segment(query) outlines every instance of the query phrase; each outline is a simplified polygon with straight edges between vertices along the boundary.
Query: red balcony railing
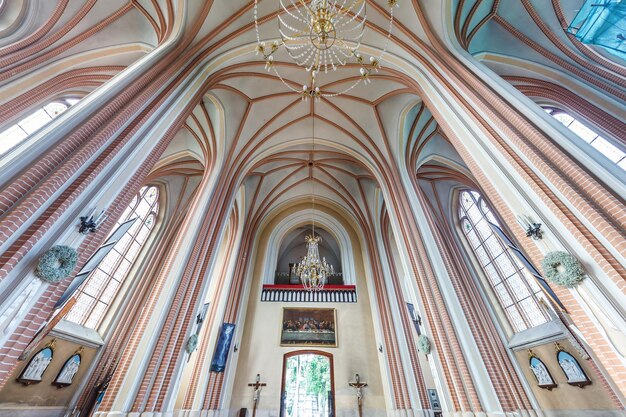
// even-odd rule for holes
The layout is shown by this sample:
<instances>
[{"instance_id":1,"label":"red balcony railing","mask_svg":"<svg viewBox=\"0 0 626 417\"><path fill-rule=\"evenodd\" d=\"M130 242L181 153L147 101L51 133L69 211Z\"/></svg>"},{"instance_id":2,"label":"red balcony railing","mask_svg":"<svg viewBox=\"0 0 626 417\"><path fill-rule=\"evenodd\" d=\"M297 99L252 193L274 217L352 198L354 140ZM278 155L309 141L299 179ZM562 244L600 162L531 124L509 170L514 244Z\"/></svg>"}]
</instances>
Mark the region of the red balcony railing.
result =
<instances>
[{"instance_id":1,"label":"red balcony railing","mask_svg":"<svg viewBox=\"0 0 626 417\"><path fill-rule=\"evenodd\" d=\"M266 302L322 302L345 303L353 303L357 302L356 286L352 285L326 285L323 290L311 292L307 291L300 285L275 285L267 284L263 286L261 297L261 301Z\"/></svg>"}]
</instances>

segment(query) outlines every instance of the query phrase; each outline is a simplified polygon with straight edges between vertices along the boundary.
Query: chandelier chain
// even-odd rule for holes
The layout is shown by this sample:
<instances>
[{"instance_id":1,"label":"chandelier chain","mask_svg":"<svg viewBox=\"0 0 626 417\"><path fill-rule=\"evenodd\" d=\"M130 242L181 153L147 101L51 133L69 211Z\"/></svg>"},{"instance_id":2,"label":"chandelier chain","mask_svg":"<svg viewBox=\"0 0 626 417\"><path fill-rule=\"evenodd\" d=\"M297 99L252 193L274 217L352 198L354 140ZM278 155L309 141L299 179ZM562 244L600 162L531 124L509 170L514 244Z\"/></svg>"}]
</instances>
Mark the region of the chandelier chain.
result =
<instances>
[{"instance_id":1,"label":"chandelier chain","mask_svg":"<svg viewBox=\"0 0 626 417\"><path fill-rule=\"evenodd\" d=\"M313 212L312 221L312 232L315 237L315 180L314 176L315 162L315 105L316 104L312 103L312 109L313 107L312 116L312 161L311 170L312 192L312 208Z\"/></svg>"}]
</instances>

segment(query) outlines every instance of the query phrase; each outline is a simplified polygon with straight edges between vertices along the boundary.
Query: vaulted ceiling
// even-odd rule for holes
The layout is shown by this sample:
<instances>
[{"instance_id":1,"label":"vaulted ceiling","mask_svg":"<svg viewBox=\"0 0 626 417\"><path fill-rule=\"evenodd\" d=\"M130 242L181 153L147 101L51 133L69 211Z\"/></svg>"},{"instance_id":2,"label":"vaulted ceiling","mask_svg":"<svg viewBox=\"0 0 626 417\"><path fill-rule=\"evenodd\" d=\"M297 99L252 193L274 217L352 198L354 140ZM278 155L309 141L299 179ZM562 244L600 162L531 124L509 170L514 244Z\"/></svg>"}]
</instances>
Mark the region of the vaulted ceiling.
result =
<instances>
[{"instance_id":1,"label":"vaulted ceiling","mask_svg":"<svg viewBox=\"0 0 626 417\"><path fill-rule=\"evenodd\" d=\"M390 18L386 0L367 0L367 21L361 49L364 55L374 55L387 48L389 58L368 86L362 83L341 96L305 101L285 86L275 74L266 70L261 56L255 54L254 0L205 1L195 0L62 0L45 2L22 0L2 3L0 13L0 84L10 83L9 74L24 73L13 86L16 95L28 86L43 82L41 71L85 71L93 76L104 71L108 78L146 57L168 48L177 52L178 79L203 71L206 75L199 88L205 93L161 161L153 176L198 177L215 168L246 188L248 217L257 222L284 202L309 198L314 180L321 199L343 207L358 224L370 224L377 201L376 190L399 166L425 179L444 174L450 169L468 174L462 161L419 96L417 83L400 68L402 61L420 65L436 65L431 41L435 35L449 44L457 43L472 53L513 53L533 60L521 46L524 34L545 44L567 42L567 35L559 33L556 40L546 36L546 28L556 32L563 14L560 0L524 0L505 2L490 0L401 0L393 11L394 25L392 37L386 38ZM279 37L277 13L280 7L278 0L261 0L258 6L260 38L269 42ZM358 78L358 66L347 66L319 77L321 89L333 92L343 91ZM297 89L308 82L308 74L284 53L276 54L276 62L285 82ZM26 64L6 46L17 41L26 48L19 53L38 56ZM507 22L516 27L526 21L526 34L520 33L514 43L515 31L505 30ZM315 147L313 151L313 123L315 127ZM547 27L533 28L540 21Z\"/></svg>"},{"instance_id":2,"label":"vaulted ceiling","mask_svg":"<svg viewBox=\"0 0 626 417\"><path fill-rule=\"evenodd\" d=\"M219 66L208 79L207 97L194 113L198 117L203 114L224 114L224 136L214 140L212 151L225 160L225 172L238 177L246 190L246 205L251 225L258 225L269 213L288 202L309 201L313 188L319 202L340 206L361 226L374 223L378 184L399 158L404 159L406 135L402 136L407 111L421 101L410 79L397 69L383 62L383 68L373 76L371 84L362 84L340 96L304 101L287 87L273 72L267 72L262 56L255 54L256 36L253 15L254 1L230 1L212 6L190 49L197 61L219 60ZM421 25L416 4L405 0L394 10L395 26L392 39L388 42L386 35L389 18L386 1L367 1L368 22L363 41L364 49L371 54L386 47L392 54L409 57L407 49L417 53L427 38ZM345 90L359 78L358 67L351 65L319 76L319 85L325 91L336 92ZM279 36L277 18L279 2L266 0L259 3L260 38L269 42ZM285 52L276 54L277 66L285 82L297 89L308 82L308 73L294 64ZM211 120L210 135L215 135L219 120ZM201 14L200 4L196 4L197 9L190 15ZM193 136L197 139L203 135L199 131ZM315 131L315 146L313 142L313 127ZM181 132L181 136L188 136L189 132Z\"/></svg>"}]
</instances>

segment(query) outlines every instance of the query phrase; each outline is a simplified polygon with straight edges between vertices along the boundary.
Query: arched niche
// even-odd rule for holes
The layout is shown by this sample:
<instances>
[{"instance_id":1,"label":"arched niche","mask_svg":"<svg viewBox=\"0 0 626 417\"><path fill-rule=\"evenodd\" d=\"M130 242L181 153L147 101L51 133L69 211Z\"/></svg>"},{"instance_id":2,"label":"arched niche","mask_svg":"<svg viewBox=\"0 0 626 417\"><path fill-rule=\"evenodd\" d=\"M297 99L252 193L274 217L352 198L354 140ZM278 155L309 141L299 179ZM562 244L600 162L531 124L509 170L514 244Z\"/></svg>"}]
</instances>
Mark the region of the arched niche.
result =
<instances>
[{"instance_id":1,"label":"arched niche","mask_svg":"<svg viewBox=\"0 0 626 417\"><path fill-rule=\"evenodd\" d=\"M297 212L285 217L272 231L268 243L267 257L265 261L263 281L264 284L274 284L276 273L282 267L287 266L286 272L288 272L288 262L297 263L306 252L304 237L311 232L311 221L315 218L316 226L316 233L322 236L323 241L320 247L320 256L326 256L327 261L333 264L335 271L340 271L343 285L356 285L354 259L352 245L349 234L342 223L328 213L318 210L307 209Z\"/></svg>"},{"instance_id":2,"label":"arched niche","mask_svg":"<svg viewBox=\"0 0 626 417\"><path fill-rule=\"evenodd\" d=\"M312 233L311 225L303 225L291 230L283 239L279 249L274 278L274 284L293 284L298 283L298 279L295 275L294 267L307 252L305 237ZM333 235L320 226L316 226L314 235L322 237L319 246L319 252L320 256L333 266L335 274L329 277L328 284L335 285L343 285L343 279L340 248Z\"/></svg>"}]
</instances>

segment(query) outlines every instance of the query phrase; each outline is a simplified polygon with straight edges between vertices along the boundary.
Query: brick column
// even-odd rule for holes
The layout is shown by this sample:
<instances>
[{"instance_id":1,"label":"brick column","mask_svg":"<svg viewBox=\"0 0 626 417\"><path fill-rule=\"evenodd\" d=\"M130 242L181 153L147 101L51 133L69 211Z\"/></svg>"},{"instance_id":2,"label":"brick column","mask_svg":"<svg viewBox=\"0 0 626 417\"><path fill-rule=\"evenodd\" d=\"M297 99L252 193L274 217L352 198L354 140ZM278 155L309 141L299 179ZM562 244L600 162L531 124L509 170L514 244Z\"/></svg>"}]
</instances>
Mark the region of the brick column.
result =
<instances>
[{"instance_id":1,"label":"brick column","mask_svg":"<svg viewBox=\"0 0 626 417\"><path fill-rule=\"evenodd\" d=\"M427 250L423 235L419 228L413 206L409 198L411 189L405 190L405 185L400 178L399 169L395 165L391 167L390 178L386 184L388 191L386 201L389 212L390 220L397 225L399 244L405 248L410 269L411 278L415 280L425 315L426 323L433 341L433 351L441 371L441 375L444 379L441 384L447 386L452 403L450 411L475 412L482 411L482 406L467 363L445 302L442 291L438 283L438 278Z\"/></svg>"},{"instance_id":2,"label":"brick column","mask_svg":"<svg viewBox=\"0 0 626 417\"><path fill-rule=\"evenodd\" d=\"M429 209L426 197L412 175L412 181L416 194L424 209L424 213L434 237L434 243L443 260L446 269L454 287L456 295L470 327L473 336L484 362L496 395L504 411L509 412L532 410L532 406L528 398L499 334L477 287L458 249L455 245L450 223L446 223L442 225L439 219L448 219L448 213L440 213L437 217Z\"/></svg>"},{"instance_id":3,"label":"brick column","mask_svg":"<svg viewBox=\"0 0 626 417\"><path fill-rule=\"evenodd\" d=\"M79 262L74 271L78 271L104 240L119 217L144 183L150 172L175 135L186 116L186 111L183 111L173 123L167 132L144 158L128 181L123 187L121 192L107 210L108 218L101 226L97 233L88 235L81 244L78 249L80 256ZM49 286L26 315L21 323L5 345L0 350L0 384L4 384L14 368L18 357L30 341L39 327L48 319L53 310L54 305L63 293L72 280L73 275L58 284ZM109 184L118 188L121 184ZM193 102L187 105L193 109Z\"/></svg>"},{"instance_id":4,"label":"brick column","mask_svg":"<svg viewBox=\"0 0 626 417\"><path fill-rule=\"evenodd\" d=\"M105 341L105 346L97 359L97 363L76 404L81 416L88 415L93 399L92 395L97 387L111 377L121 359L139 320L144 307L149 301L151 294L157 291L155 278L162 265L158 262L151 262L141 276L135 290L119 312L119 319L113 325L112 333ZM179 232L183 217L174 212L165 226L166 230L161 233L156 247L147 256L155 260L163 259L166 253L171 252L174 239Z\"/></svg>"},{"instance_id":5,"label":"brick column","mask_svg":"<svg viewBox=\"0 0 626 417\"><path fill-rule=\"evenodd\" d=\"M175 377L184 358L184 347L196 314L199 302L208 284L207 277L215 255L215 248L226 225L224 213L228 213L232 202L232 191L224 195L229 183L217 170L205 175L189 211L181 225L172 245L172 249L167 253L155 278L156 284L138 320L98 412L120 411L116 409L117 401L133 400L132 411L154 411L161 410L176 381ZM137 365L146 355L150 358L145 367ZM129 374L129 370L138 367L140 374ZM167 311L163 318L159 317L158 311Z\"/></svg>"},{"instance_id":6,"label":"brick column","mask_svg":"<svg viewBox=\"0 0 626 417\"><path fill-rule=\"evenodd\" d=\"M390 271L390 279L393 289L393 295L391 298L397 305L401 321L402 331L403 331L409 353L413 379L410 381L415 383L419 397L420 404L415 404L424 410L430 409L430 404L423 375L423 371L420 365L417 348L415 344L414 331L408 318L407 313L406 298L402 289L396 266L396 262L392 254L389 218L387 211L385 209L381 216L381 237L385 258L384 258Z\"/></svg>"},{"instance_id":7,"label":"brick column","mask_svg":"<svg viewBox=\"0 0 626 417\"><path fill-rule=\"evenodd\" d=\"M231 212L229 223L230 232L225 247L225 259L217 275L218 283L203 325L203 331L198 345L196 363L186 390L182 409L187 410L194 410L194 404L201 403L204 399L205 386L200 384L210 373L210 361L206 361L212 351L210 343L212 336L212 331L215 327L219 313L220 300L230 287L233 269L233 261L235 256L239 255L238 247L241 243L241 230L239 230L239 216L236 209Z\"/></svg>"}]
</instances>

